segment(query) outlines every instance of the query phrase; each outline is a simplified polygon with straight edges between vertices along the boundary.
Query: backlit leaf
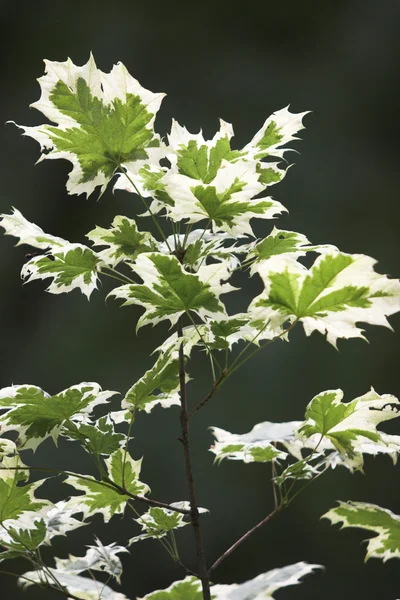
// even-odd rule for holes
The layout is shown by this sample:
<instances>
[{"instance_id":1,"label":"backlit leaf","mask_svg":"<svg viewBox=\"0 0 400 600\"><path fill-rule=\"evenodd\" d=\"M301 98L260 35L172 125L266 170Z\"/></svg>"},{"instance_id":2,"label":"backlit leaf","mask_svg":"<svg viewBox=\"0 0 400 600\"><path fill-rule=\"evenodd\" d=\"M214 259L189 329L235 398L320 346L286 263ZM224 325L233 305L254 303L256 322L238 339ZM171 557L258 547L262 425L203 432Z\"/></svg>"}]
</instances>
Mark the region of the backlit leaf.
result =
<instances>
[{"instance_id":1,"label":"backlit leaf","mask_svg":"<svg viewBox=\"0 0 400 600\"><path fill-rule=\"evenodd\" d=\"M354 255L330 251L318 257L313 266L309 269L285 256L275 256L260 263L258 270L266 290L254 299L249 308L249 314L255 320L259 320L278 328L286 322L302 321L306 334L310 335L315 330L327 335L327 341L335 346L338 338L364 337L363 332L356 324L360 322L390 327L386 317L400 310L400 282L374 272L375 260L365 255Z\"/></svg>"},{"instance_id":2,"label":"backlit leaf","mask_svg":"<svg viewBox=\"0 0 400 600\"><path fill-rule=\"evenodd\" d=\"M388 510L372 504L361 502L340 502L338 506L325 513L322 518L326 518L330 520L331 524L342 523L342 528L354 527L355 528L361 528L375 533L376 535L368 541L366 559L373 558L378 558L384 561L393 558L400 558L400 516Z\"/></svg>"},{"instance_id":3,"label":"backlit leaf","mask_svg":"<svg viewBox=\"0 0 400 600\"><path fill-rule=\"evenodd\" d=\"M33 127L22 127L25 134L37 140L46 153L42 155L42 159L66 158L74 166L68 178L67 189L70 194L91 194L98 185L104 190L117 169L125 163L148 159L148 147L159 146L159 139L153 129L155 115L161 103L164 94L154 94L141 86L128 72L122 63L115 64L109 74L99 71L92 56L83 68L77 66L69 59L65 62L45 61L46 70L44 76L39 79L42 93L40 99L32 105L46 116L49 120L58 126L44 125Z\"/></svg>"}]
</instances>

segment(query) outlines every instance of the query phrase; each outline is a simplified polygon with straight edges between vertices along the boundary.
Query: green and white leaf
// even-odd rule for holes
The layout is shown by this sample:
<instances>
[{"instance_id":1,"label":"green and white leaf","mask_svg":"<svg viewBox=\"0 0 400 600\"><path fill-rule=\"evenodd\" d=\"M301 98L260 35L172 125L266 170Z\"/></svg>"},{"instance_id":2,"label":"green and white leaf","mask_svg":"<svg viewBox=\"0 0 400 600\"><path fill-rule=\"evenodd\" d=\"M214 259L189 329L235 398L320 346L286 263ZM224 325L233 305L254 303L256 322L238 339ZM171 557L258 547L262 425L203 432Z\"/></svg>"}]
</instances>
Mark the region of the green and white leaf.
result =
<instances>
[{"instance_id":1,"label":"green and white leaf","mask_svg":"<svg viewBox=\"0 0 400 600\"><path fill-rule=\"evenodd\" d=\"M17 518L8 520L5 524L7 528L13 527L17 530L26 530L30 531L36 529L36 522L39 520L45 524L45 536L44 543L50 544L52 539L60 534L65 536L68 532L86 524L74 518L71 516L79 512L75 505L71 507L69 501L61 501L54 504L48 502L41 508L34 511L26 511ZM2 536L4 540L4 532Z\"/></svg>"},{"instance_id":2,"label":"green and white leaf","mask_svg":"<svg viewBox=\"0 0 400 600\"><path fill-rule=\"evenodd\" d=\"M122 409L127 409L131 411L138 410L143 410L148 413L158 404L164 408L176 405L180 405L180 400L179 389L180 385L179 376L179 360L176 352L169 351L161 353L153 367L146 372L128 391L122 401Z\"/></svg>"},{"instance_id":3,"label":"green and white leaf","mask_svg":"<svg viewBox=\"0 0 400 600\"><path fill-rule=\"evenodd\" d=\"M232 460L240 460L247 463L252 462L263 462L270 461L274 459L284 460L288 456L287 452L282 451L276 448L272 443L279 443L298 459L302 459L301 450L304 443L296 441L295 437L297 430L301 423L296 421L283 423L274 423L266 421L255 425L251 431L245 434L234 434L217 427L210 428L215 438L215 443L210 449L216 456L215 461L218 462L225 458Z\"/></svg>"},{"instance_id":4,"label":"green and white leaf","mask_svg":"<svg viewBox=\"0 0 400 600\"><path fill-rule=\"evenodd\" d=\"M340 502L338 506L325 513L322 517L330 520L332 524L342 523L341 529L351 527L364 529L375 533L376 535L368 541L365 561L371 558L377 558L386 561L393 558L400 558L400 516L389 510L373 504L361 502Z\"/></svg>"},{"instance_id":5,"label":"green and white leaf","mask_svg":"<svg viewBox=\"0 0 400 600\"><path fill-rule=\"evenodd\" d=\"M123 570L121 561L117 555L123 552L130 552L123 546L118 546L115 542L105 546L96 537L96 546L89 546L85 556L81 557L70 555L65 559L55 558L57 571L72 575L78 575L83 572L89 570L94 570L107 573L114 578L120 583L120 580Z\"/></svg>"},{"instance_id":6,"label":"green and white leaf","mask_svg":"<svg viewBox=\"0 0 400 600\"><path fill-rule=\"evenodd\" d=\"M170 532L174 530L190 524L190 520L186 519L184 514L167 509L155 507L150 507L146 513L142 514L140 518L134 519L142 528L143 533L130 539L129 545L146 539L159 539L166 536ZM189 510L190 508L190 503L186 501L169 504L172 507ZM205 513L209 511L203 508L199 508L199 513Z\"/></svg>"},{"instance_id":7,"label":"green and white leaf","mask_svg":"<svg viewBox=\"0 0 400 600\"><path fill-rule=\"evenodd\" d=\"M259 271L259 264L275 256L279 255L296 260L300 257L305 256L307 252L311 251L321 253L329 251L338 251L333 245L312 245L305 235L292 231L280 230L274 227L272 231L267 237L253 245L246 258L246 262L251 259L252 263L250 271L252 275Z\"/></svg>"},{"instance_id":8,"label":"green and white leaf","mask_svg":"<svg viewBox=\"0 0 400 600\"><path fill-rule=\"evenodd\" d=\"M297 113L291 113L288 106L278 111L277 111L267 118L262 127L253 138L242 150L255 159L261 159L269 156L282 157L286 149L281 148L289 142L300 138L295 137L300 130L304 129L302 122L303 117L309 112Z\"/></svg>"},{"instance_id":9,"label":"green and white leaf","mask_svg":"<svg viewBox=\"0 0 400 600\"><path fill-rule=\"evenodd\" d=\"M115 289L109 294L125 300L124 305L137 304L145 307L145 312L138 322L137 329L148 324L154 325L166 319L174 325L182 314L189 312L195 312L203 319L225 314L225 309L219 298L221 294L230 292L235 289L227 283L220 283L229 279L230 273L229 262L202 266L195 275L187 272L182 267L176 257L153 253L151 254L140 254L132 268L143 280L143 284L128 284Z\"/></svg>"},{"instance_id":10,"label":"green and white leaf","mask_svg":"<svg viewBox=\"0 0 400 600\"><path fill-rule=\"evenodd\" d=\"M54 294L67 293L77 288L89 298L93 290L97 288L99 267L101 267L102 261L98 255L89 248L81 244L73 243L53 250L53 252L43 255L35 256L24 265L21 271L21 277L26 281L41 280L51 278L53 280L46 291Z\"/></svg>"},{"instance_id":11,"label":"green and white leaf","mask_svg":"<svg viewBox=\"0 0 400 600\"><path fill-rule=\"evenodd\" d=\"M269 598L274 598L273 594L282 588L300 583L303 577L312 573L317 569L322 569L321 565L311 564L304 562L300 562L280 568L277 568L262 574L250 580L240 584L223 585L216 585L211 588L212 592L215 596L215 600L263 600Z\"/></svg>"},{"instance_id":12,"label":"green and white leaf","mask_svg":"<svg viewBox=\"0 0 400 600\"><path fill-rule=\"evenodd\" d=\"M62 435L72 441L80 441L91 454L98 455L110 455L121 447L126 440L126 436L120 433L115 432L114 423L110 414L100 418L94 422L75 422L71 421L64 424Z\"/></svg>"},{"instance_id":13,"label":"green and white leaf","mask_svg":"<svg viewBox=\"0 0 400 600\"><path fill-rule=\"evenodd\" d=\"M344 464L349 468L362 468L363 462L363 454L390 454L395 461L400 450L400 436L392 435L380 431L376 428L380 423L400 416L400 400L389 394L380 395L372 389L366 394L347 403L342 403L343 395L342 389L326 391L314 397L307 407L305 415L306 421L298 428L298 434L307 444L316 447L319 451L326 450L337 450L340 454Z\"/></svg>"},{"instance_id":14,"label":"green and white leaf","mask_svg":"<svg viewBox=\"0 0 400 600\"><path fill-rule=\"evenodd\" d=\"M109 398L116 392L102 391L100 386L96 383L85 382L71 387L52 397L37 386L23 385L10 386L0 390L0 409L6 409L5 413L0 416L0 421L3 432L15 430L18 434L18 441L21 448L35 450L47 437L52 437L55 443L65 423L71 420L75 420L79 422L85 421L97 405L107 403Z\"/></svg>"},{"instance_id":15,"label":"green and white leaf","mask_svg":"<svg viewBox=\"0 0 400 600\"><path fill-rule=\"evenodd\" d=\"M327 252L316 259L313 266L309 269L285 256L274 256L258 265L258 270L265 287L265 291L254 299L249 308L250 315L256 321L264 322L277 331L286 322L302 321L306 336L317 330L326 336L328 342L335 346L338 338L349 338L360 337L364 339L363 332L356 324L360 322L390 327L386 317L400 310L400 282L374 271L375 260L365 255L354 255L337 252Z\"/></svg>"},{"instance_id":16,"label":"green and white leaf","mask_svg":"<svg viewBox=\"0 0 400 600\"><path fill-rule=\"evenodd\" d=\"M123 593L116 592L102 582L91 578L74 575L52 568L48 568L47 571L42 570L30 571L25 573L19 577L18 584L21 588L25 589L34 584L50 586L54 586L54 578L72 595L83 600L129 600Z\"/></svg>"},{"instance_id":17,"label":"green and white leaf","mask_svg":"<svg viewBox=\"0 0 400 600\"><path fill-rule=\"evenodd\" d=\"M70 244L70 242L58 237L47 234L38 226L25 218L20 211L13 207L13 212L9 215L4 214L0 215L0 226L5 229L5 235L9 235L20 238L16 245L16 246L25 244L44 250L51 248L52 250L56 250Z\"/></svg>"},{"instance_id":18,"label":"green and white leaf","mask_svg":"<svg viewBox=\"0 0 400 600\"><path fill-rule=\"evenodd\" d=\"M45 522L41 519L36 519L33 524L33 527L28 529L16 528L7 523L5 533L3 529L0 534L0 545L5 546L10 553L14 553L22 555L34 550L44 543L46 535L46 527ZM9 557L4 554L0 554L0 561Z\"/></svg>"},{"instance_id":19,"label":"green and white leaf","mask_svg":"<svg viewBox=\"0 0 400 600\"><path fill-rule=\"evenodd\" d=\"M282 588L300 583L303 577L322 567L318 565L299 562L288 566L271 570L241 584L219 584L211 586L211 596L213 600L264 600L268 598L273 598L273 593ZM202 600L201 581L193 577L186 577L184 580L175 582L166 589L153 592L138 600Z\"/></svg>"},{"instance_id":20,"label":"green and white leaf","mask_svg":"<svg viewBox=\"0 0 400 600\"><path fill-rule=\"evenodd\" d=\"M38 511L43 507L50 503L46 500L38 500L35 496L35 492L44 482L44 480L40 480L33 483L25 483L29 472L15 469L9 471L1 469L0 481L0 524L4 524L15 527L15 520L28 511ZM10 465L3 462L1 467L9 467ZM20 463L13 463L18 465Z\"/></svg>"},{"instance_id":21,"label":"green and white leaf","mask_svg":"<svg viewBox=\"0 0 400 600\"><path fill-rule=\"evenodd\" d=\"M109 481L99 481L90 476L81 477L72 475L68 476L65 482L85 494L72 497L69 502L71 507L75 506L78 513L78 506L86 519L96 513L102 514L106 523L114 515L123 513L130 496L111 484L115 483L119 488L124 488L129 494L144 495L150 491L149 487L139 480L142 460L134 461L128 452L127 454L120 448L105 460Z\"/></svg>"},{"instance_id":22,"label":"green and white leaf","mask_svg":"<svg viewBox=\"0 0 400 600\"><path fill-rule=\"evenodd\" d=\"M232 269L240 266L240 260L235 256L236 246L226 247L223 246L224 242L234 239L228 234L224 232L212 232L208 230L200 229L191 230L188 235L184 234L171 235L163 242L159 243L159 251L165 254L170 254L170 248L173 248L177 253L181 253L183 266L187 269L195 272L210 259L218 261L228 261Z\"/></svg>"},{"instance_id":23,"label":"green and white leaf","mask_svg":"<svg viewBox=\"0 0 400 600\"><path fill-rule=\"evenodd\" d=\"M194 577L188 576L183 580L172 583L169 587L163 590L155 591L141 598L137 598L136 600L203 600L201 581ZM215 600L215 596L212 595L212 599Z\"/></svg>"},{"instance_id":24,"label":"green and white leaf","mask_svg":"<svg viewBox=\"0 0 400 600\"><path fill-rule=\"evenodd\" d=\"M126 163L148 159L148 148L159 146L159 138L153 131L154 120L164 94L154 94L144 88L128 72L122 63L115 64L109 74L98 70L92 55L86 65L78 67L69 59L64 62L45 61L46 70L44 76L40 78L41 98L31 106L44 114L49 120L58 126L44 125L33 127L22 127L25 134L37 140L47 153L42 154L41 160L63 158L69 160L73 166L66 188L70 194L91 194L98 185L103 192L114 173Z\"/></svg>"},{"instance_id":25,"label":"green and white leaf","mask_svg":"<svg viewBox=\"0 0 400 600\"><path fill-rule=\"evenodd\" d=\"M310 464L310 460L302 459L296 462L289 465L278 475L273 478L274 483L279 486L282 486L288 480L309 480L321 473L320 469L326 465L320 464L314 466ZM321 455L319 452L315 457L319 459Z\"/></svg>"},{"instance_id":26,"label":"green and white leaf","mask_svg":"<svg viewBox=\"0 0 400 600\"><path fill-rule=\"evenodd\" d=\"M140 253L156 251L158 247L158 243L149 232L140 232L137 227L135 220L122 216L116 216L113 221L110 229L106 229L98 226L86 235L92 241L95 246L107 246L107 248L97 253L98 257L108 265L115 266L122 261L134 261Z\"/></svg>"},{"instance_id":27,"label":"green and white leaf","mask_svg":"<svg viewBox=\"0 0 400 600\"><path fill-rule=\"evenodd\" d=\"M63 500L43 508L35 515L42 517L46 525L46 543L50 543L51 539L59 535L65 535L69 532L86 524L76 519L71 516L78 512L73 505L72 507L69 501Z\"/></svg>"},{"instance_id":28,"label":"green and white leaf","mask_svg":"<svg viewBox=\"0 0 400 600\"><path fill-rule=\"evenodd\" d=\"M259 182L259 175L257 171L257 163L241 160L234 163L223 161L221 167L218 171L216 176L210 184L201 183L187 176L172 171L163 177L167 193L175 200L174 206L168 207L168 216L176 222L186 218L188 223L194 223L204 220L211 222L215 231L223 231L235 237L254 234L249 221L254 217L265 219L271 219L286 209L279 203L269 198L254 199L254 197L264 190L265 186Z\"/></svg>"},{"instance_id":29,"label":"green and white leaf","mask_svg":"<svg viewBox=\"0 0 400 600\"><path fill-rule=\"evenodd\" d=\"M157 214L162 210L175 203L167 193L163 179L164 175L168 172L168 168L160 166L159 161L166 157L166 149L162 141L159 148L147 148L148 160L138 160L133 163L125 163L123 172L119 174L114 185L114 190L119 189L132 193L138 194L143 198L151 197L152 199L149 208L152 214ZM139 216L149 216L150 212L147 210Z\"/></svg>"}]
</instances>

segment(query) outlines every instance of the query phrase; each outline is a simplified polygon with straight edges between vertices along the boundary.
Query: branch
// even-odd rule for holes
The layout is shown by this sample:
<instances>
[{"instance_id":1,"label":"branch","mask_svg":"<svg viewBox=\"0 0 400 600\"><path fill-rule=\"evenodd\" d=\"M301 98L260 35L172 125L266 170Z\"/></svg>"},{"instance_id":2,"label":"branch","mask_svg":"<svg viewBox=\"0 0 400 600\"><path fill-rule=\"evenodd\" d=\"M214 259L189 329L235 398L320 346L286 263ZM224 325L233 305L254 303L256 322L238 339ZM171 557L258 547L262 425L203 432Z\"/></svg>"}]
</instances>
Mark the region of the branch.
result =
<instances>
[{"instance_id":1,"label":"branch","mask_svg":"<svg viewBox=\"0 0 400 600\"><path fill-rule=\"evenodd\" d=\"M168 510L184 514L185 515L191 515L192 511L188 509L185 509L172 506L169 504L158 501L141 496L133 494L129 492L125 489L106 478L107 483L111 484L115 488L122 494L130 497L131 499L148 504L149 506L167 509Z\"/></svg>"},{"instance_id":2,"label":"branch","mask_svg":"<svg viewBox=\"0 0 400 600\"><path fill-rule=\"evenodd\" d=\"M218 558L210 568L208 571L208 575L219 566L223 560L229 556L245 541L257 530L262 527L266 524L275 516L280 513L280 507L278 507L268 515L252 528L249 530L240 538Z\"/></svg>"},{"instance_id":3,"label":"branch","mask_svg":"<svg viewBox=\"0 0 400 600\"><path fill-rule=\"evenodd\" d=\"M181 408L180 418L182 435L181 439L184 451L185 468L191 509L192 524L195 540L199 577L202 584L203 600L211 600L210 586L200 526L200 519L195 489L191 458L189 438L188 414L186 390L185 364L183 343L181 342L179 349L179 374L180 386ZM182 322L179 318L177 332L179 338L183 338Z\"/></svg>"},{"instance_id":4,"label":"branch","mask_svg":"<svg viewBox=\"0 0 400 600\"><path fill-rule=\"evenodd\" d=\"M226 378L228 374L228 370L224 369L221 374L219 378L214 382L210 390L204 398L187 414L189 419L208 402L217 390L221 383Z\"/></svg>"}]
</instances>

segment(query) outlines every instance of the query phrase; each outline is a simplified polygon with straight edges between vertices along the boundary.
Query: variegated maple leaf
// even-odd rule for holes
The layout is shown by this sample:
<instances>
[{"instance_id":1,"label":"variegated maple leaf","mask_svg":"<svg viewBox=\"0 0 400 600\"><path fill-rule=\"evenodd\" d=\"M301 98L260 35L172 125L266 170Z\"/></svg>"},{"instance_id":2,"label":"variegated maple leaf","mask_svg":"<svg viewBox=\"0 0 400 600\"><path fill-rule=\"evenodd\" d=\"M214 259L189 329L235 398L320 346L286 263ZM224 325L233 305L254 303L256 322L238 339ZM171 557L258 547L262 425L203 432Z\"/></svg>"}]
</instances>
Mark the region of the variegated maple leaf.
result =
<instances>
[{"instance_id":1,"label":"variegated maple leaf","mask_svg":"<svg viewBox=\"0 0 400 600\"><path fill-rule=\"evenodd\" d=\"M70 194L90 194L100 185L102 193L116 171L126 163L138 161L146 162L152 152L157 151L160 141L153 128L155 118L164 94L155 94L144 88L128 72L122 63L116 64L108 74L98 69L92 55L83 67L76 66L69 58L65 63L45 60L46 74L38 80L42 90L40 99L31 105L57 126L47 124L34 127L21 127L26 135L38 141L43 152L41 159L66 158L74 166L68 178L67 189Z\"/></svg>"},{"instance_id":2,"label":"variegated maple leaf","mask_svg":"<svg viewBox=\"0 0 400 600\"><path fill-rule=\"evenodd\" d=\"M394 396L387 394L380 395L372 389L368 393L347 403L342 403L343 395L342 390L329 390L321 393L314 397L307 407L305 415L306 420L298 429L298 436L309 447L317 447L319 451L326 450L336 450L340 453L343 464L349 468L363 468L363 454L370 454L374 455L382 453L391 455L395 461L400 450L400 436L388 434L376 428L380 423L400 416L400 401Z\"/></svg>"},{"instance_id":3,"label":"variegated maple leaf","mask_svg":"<svg viewBox=\"0 0 400 600\"><path fill-rule=\"evenodd\" d=\"M2 431L17 431L19 445L25 449L35 449L46 439L51 436L56 443L63 425L67 422L76 419L80 421L88 417L95 407L100 404L106 403L116 392L102 391L97 383L84 382L66 389L56 395L50 395L37 386L27 385L17 385L4 388L0 390L0 409L5 411L0 417Z\"/></svg>"},{"instance_id":4,"label":"variegated maple leaf","mask_svg":"<svg viewBox=\"0 0 400 600\"><path fill-rule=\"evenodd\" d=\"M248 311L253 320L262 322L277 330L286 322L301 321L307 336L315 330L327 335L327 341L335 346L338 338L364 337L363 332L356 324L360 322L390 327L386 317L400 310L400 282L374 271L375 260L365 255L353 255L335 251L328 251L317 258L310 269L284 255L273 256L257 265L257 270L263 281L266 290L253 300Z\"/></svg>"},{"instance_id":5,"label":"variegated maple leaf","mask_svg":"<svg viewBox=\"0 0 400 600\"><path fill-rule=\"evenodd\" d=\"M5 234L19 238L17 245L26 244L44 251L44 253L34 256L22 267L21 276L24 280L29 281L40 279L53 279L47 291L54 294L69 292L77 288L89 298L93 290L98 286L98 272L103 261L101 257L95 253L87 246L71 243L61 238L47 234L37 225L28 221L17 209L13 209L13 213L9 215L4 214L0 215L0 224L5 230Z\"/></svg>"},{"instance_id":6,"label":"variegated maple leaf","mask_svg":"<svg viewBox=\"0 0 400 600\"><path fill-rule=\"evenodd\" d=\"M73 496L69 502L70 507L75 506L84 516L85 520L97 512L103 515L106 523L116 514L123 514L127 503L130 497L128 494L135 494L144 495L150 491L148 486L139 480L142 459L136 461L122 449L118 449L105 461L107 468L109 483L105 481L99 481L89 476L82 477L70 475L66 478L65 482L84 494L77 496ZM123 493L120 489L125 489L128 493ZM114 482L117 487L112 486Z\"/></svg>"},{"instance_id":7,"label":"variegated maple leaf","mask_svg":"<svg viewBox=\"0 0 400 600\"><path fill-rule=\"evenodd\" d=\"M230 277L230 265L228 261L203 266L199 268L196 274L186 272L175 256L152 253L142 253L131 267L143 280L143 284L127 284L113 290L110 295L125 300L124 305L137 304L145 307L145 312L139 320L137 328L147 324L156 324L166 319L170 320L171 324L175 324L182 314L194 312L202 318L225 315L225 308L219 298L221 294L235 290L229 283L222 283Z\"/></svg>"},{"instance_id":8,"label":"variegated maple leaf","mask_svg":"<svg viewBox=\"0 0 400 600\"><path fill-rule=\"evenodd\" d=\"M342 523L342 529L350 527L359 528L375 533L376 535L368 541L365 561L371 558L379 558L384 562L392 558L400 558L400 516L389 510L373 504L361 502L340 502L338 506L325 513L322 517L330 520L332 524Z\"/></svg>"},{"instance_id":9,"label":"variegated maple leaf","mask_svg":"<svg viewBox=\"0 0 400 600\"><path fill-rule=\"evenodd\" d=\"M300 562L280 568L277 568L262 574L250 580L240 584L219 584L211 586L211 596L213 600L259 600L274 599L273 593L282 588L300 583L302 578L307 575L313 573L314 570L322 568L320 565L310 564L303 562ZM166 589L153 592L138 600L202 600L203 596L200 580L193 577L186 577L184 580L175 582Z\"/></svg>"}]
</instances>

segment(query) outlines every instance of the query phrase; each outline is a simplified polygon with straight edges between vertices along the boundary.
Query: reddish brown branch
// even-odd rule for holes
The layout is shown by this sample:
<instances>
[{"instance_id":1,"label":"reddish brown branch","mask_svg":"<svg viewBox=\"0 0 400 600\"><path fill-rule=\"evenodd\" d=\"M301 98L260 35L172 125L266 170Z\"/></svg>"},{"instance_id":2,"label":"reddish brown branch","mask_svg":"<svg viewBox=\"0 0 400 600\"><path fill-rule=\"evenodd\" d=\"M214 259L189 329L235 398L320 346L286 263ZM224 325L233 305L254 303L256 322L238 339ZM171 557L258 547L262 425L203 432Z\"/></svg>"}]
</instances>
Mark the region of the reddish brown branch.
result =
<instances>
[{"instance_id":1,"label":"reddish brown branch","mask_svg":"<svg viewBox=\"0 0 400 600\"><path fill-rule=\"evenodd\" d=\"M210 568L208 572L209 575L220 565L222 561L226 559L229 556L245 541L256 531L262 527L270 521L273 517L277 515L280 511L279 507L273 511L252 528L249 530L240 538L218 558Z\"/></svg>"},{"instance_id":2,"label":"reddish brown branch","mask_svg":"<svg viewBox=\"0 0 400 600\"><path fill-rule=\"evenodd\" d=\"M210 390L207 394L188 414L188 418L190 418L207 403L218 389L218 388L227 375L229 370L224 369L221 374L219 378L214 382Z\"/></svg>"}]
</instances>

